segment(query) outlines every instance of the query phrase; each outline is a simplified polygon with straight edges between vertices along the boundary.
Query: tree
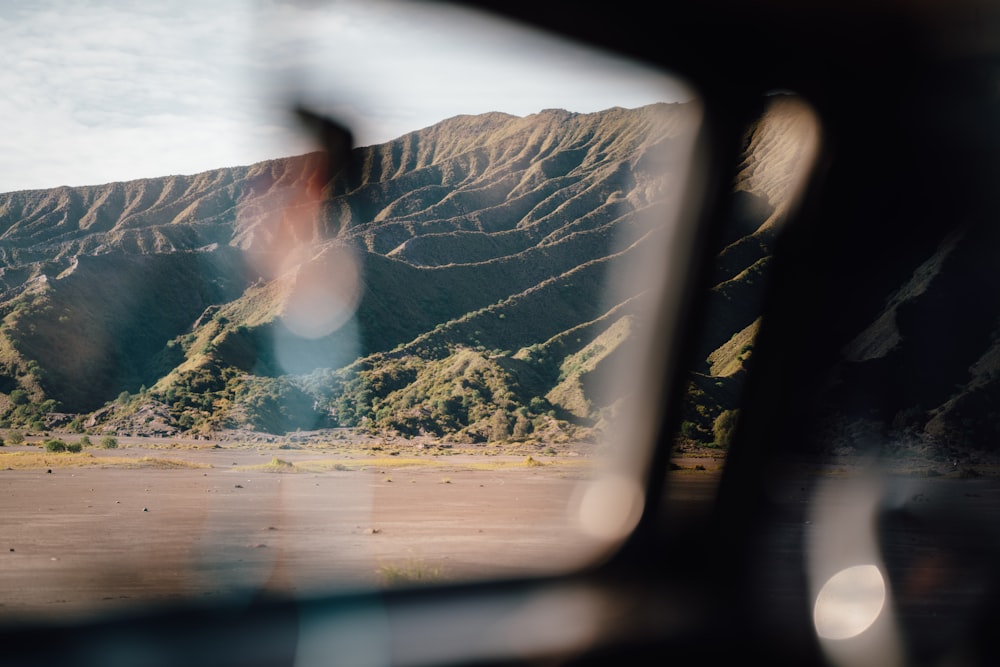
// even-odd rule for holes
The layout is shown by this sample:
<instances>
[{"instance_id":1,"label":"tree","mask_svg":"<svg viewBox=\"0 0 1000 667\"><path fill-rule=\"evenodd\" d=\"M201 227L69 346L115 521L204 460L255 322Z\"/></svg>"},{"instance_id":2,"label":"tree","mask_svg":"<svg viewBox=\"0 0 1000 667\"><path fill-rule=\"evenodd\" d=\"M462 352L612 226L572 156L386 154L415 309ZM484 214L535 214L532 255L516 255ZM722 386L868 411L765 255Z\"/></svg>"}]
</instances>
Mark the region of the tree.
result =
<instances>
[{"instance_id":1,"label":"tree","mask_svg":"<svg viewBox=\"0 0 1000 667\"><path fill-rule=\"evenodd\" d=\"M499 409L495 411L490 419L490 423L489 440L497 442L509 440L510 435L509 422L507 416L503 410Z\"/></svg>"},{"instance_id":2,"label":"tree","mask_svg":"<svg viewBox=\"0 0 1000 667\"><path fill-rule=\"evenodd\" d=\"M513 433L515 438L523 438L530 434L532 430L532 423L527 414L525 409L523 407L517 411L515 421Z\"/></svg>"}]
</instances>

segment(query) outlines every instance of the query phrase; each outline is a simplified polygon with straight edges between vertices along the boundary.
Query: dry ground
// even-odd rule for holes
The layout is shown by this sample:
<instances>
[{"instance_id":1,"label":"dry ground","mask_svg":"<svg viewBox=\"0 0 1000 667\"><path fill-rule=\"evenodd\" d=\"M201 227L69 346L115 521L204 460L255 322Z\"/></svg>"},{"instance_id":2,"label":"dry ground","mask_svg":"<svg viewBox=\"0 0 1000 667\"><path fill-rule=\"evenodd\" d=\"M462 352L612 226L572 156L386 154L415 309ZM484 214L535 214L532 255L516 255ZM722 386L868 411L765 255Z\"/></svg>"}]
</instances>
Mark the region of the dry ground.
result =
<instances>
[{"instance_id":1,"label":"dry ground","mask_svg":"<svg viewBox=\"0 0 1000 667\"><path fill-rule=\"evenodd\" d=\"M88 448L81 454L44 454L38 446L3 447L0 458L0 616L118 612L140 602L254 593L265 590L311 595L338 589L414 581L545 573L579 565L598 556L601 544L580 536L570 509L582 483L592 476L590 458L568 450L555 455L442 455L307 447L292 449L263 446L131 441L114 450Z\"/></svg>"},{"instance_id":2,"label":"dry ground","mask_svg":"<svg viewBox=\"0 0 1000 667\"><path fill-rule=\"evenodd\" d=\"M531 457L538 465L529 465L524 452L458 453L408 447L370 448L222 444L139 440L123 442L120 449L43 456L39 446L3 447L0 458L0 620L123 613L136 606L179 599L214 599L272 591L309 596L339 590L412 582L541 574L578 566L599 557L603 545L579 534L572 509L579 490L593 476L594 453L567 448ZM977 477L957 471L931 475L920 465L904 473L887 471L879 503L881 547L896 594L896 611L902 630L914 647L940 652L962 632L964 622L996 582L992 574L1000 543L1000 477L984 468ZM778 634L801 617L806 547L815 527L817 507L851 501L850 482L864 466L837 465L828 470L777 475L772 490L775 514L770 530L761 535L761 597L770 601L760 623ZM684 513L704 511L714 494L722 459L686 453L675 458L667 505ZM836 493L835 484L848 484L848 492Z\"/></svg>"}]
</instances>

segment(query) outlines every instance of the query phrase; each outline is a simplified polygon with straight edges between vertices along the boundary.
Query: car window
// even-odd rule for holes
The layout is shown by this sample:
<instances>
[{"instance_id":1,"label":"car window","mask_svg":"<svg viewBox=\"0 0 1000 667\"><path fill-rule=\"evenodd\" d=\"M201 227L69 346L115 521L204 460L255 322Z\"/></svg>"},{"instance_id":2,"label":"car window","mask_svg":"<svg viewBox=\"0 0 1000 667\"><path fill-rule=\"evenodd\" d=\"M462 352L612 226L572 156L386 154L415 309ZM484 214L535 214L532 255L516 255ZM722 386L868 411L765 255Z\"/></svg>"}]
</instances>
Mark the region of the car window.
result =
<instances>
[{"instance_id":1,"label":"car window","mask_svg":"<svg viewBox=\"0 0 1000 667\"><path fill-rule=\"evenodd\" d=\"M808 101L795 93L780 91L767 95L743 133L723 221L714 243L705 288L700 295L696 333L691 356L696 365L687 371L681 402L679 426L674 434L663 511L681 521L703 521L710 510L730 448L735 444L749 376L754 372L754 346L761 328L767 325L763 315L777 249L787 220L797 212L810 177L814 173L821 149L822 131L819 117Z\"/></svg>"},{"instance_id":2,"label":"car window","mask_svg":"<svg viewBox=\"0 0 1000 667\"><path fill-rule=\"evenodd\" d=\"M152 601L288 594L564 572L597 561L630 532L644 505L642 473L655 437L648 423L659 396L647 370L663 355L663 301L684 272L681 216L689 191L702 110L696 93L669 74L496 21L387 4L278 5L247 15L230 6L228 18L248 25L243 80L230 81L223 60L208 60L200 72L269 120L240 142L282 142L287 151L262 160L177 173L173 162L143 161L132 176L13 188L0 198L3 243L3 316L0 369L5 556L1 613L50 615L122 609ZM114 31L79 48L103 66L129 66L134 55L152 76L162 61L142 61L143 45ZM153 10L132 17L134 30L166 37L186 28ZM51 13L20 8L21 40L53 26ZM96 127L132 109L123 95L110 109L85 109ZM154 96L162 114L199 101L163 91ZM54 54L33 43L35 68L49 67ZM96 157L90 133L66 150ZM207 32L192 29L209 54L220 55ZM119 28L131 17L117 8L105 17ZM207 96L212 88L194 78L183 79ZM585 109L581 90L602 96ZM80 179L102 179L97 165Z\"/></svg>"}]
</instances>

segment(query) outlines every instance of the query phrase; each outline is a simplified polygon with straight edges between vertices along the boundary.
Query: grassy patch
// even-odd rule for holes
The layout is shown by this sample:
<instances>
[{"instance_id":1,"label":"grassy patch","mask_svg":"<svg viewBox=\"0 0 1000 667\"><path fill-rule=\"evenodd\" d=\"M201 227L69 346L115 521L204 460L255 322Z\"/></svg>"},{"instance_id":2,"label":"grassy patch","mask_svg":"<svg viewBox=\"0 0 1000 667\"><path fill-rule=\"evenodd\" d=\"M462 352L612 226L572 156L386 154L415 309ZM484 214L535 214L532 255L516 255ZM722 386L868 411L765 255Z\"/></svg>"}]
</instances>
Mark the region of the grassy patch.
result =
<instances>
[{"instance_id":1,"label":"grassy patch","mask_svg":"<svg viewBox=\"0 0 1000 667\"><path fill-rule=\"evenodd\" d=\"M716 473L720 472L724 466L710 463L687 463L683 464L671 461L669 471L677 473Z\"/></svg>"},{"instance_id":2,"label":"grassy patch","mask_svg":"<svg viewBox=\"0 0 1000 667\"><path fill-rule=\"evenodd\" d=\"M527 467L550 466L561 468L565 467L578 468L590 468L594 462L584 459L571 459L548 462L544 463L529 456L525 459L517 460L492 459L487 461L456 461L453 457L439 458L435 457L425 458L390 457L346 459L329 459L304 461L294 464L297 470L313 472L322 472L334 470L343 471L357 471L372 468L397 468L408 467L439 468L451 470L481 470L490 471L523 469ZM252 467L257 470L270 464Z\"/></svg>"},{"instance_id":3,"label":"grassy patch","mask_svg":"<svg viewBox=\"0 0 1000 667\"><path fill-rule=\"evenodd\" d=\"M234 469L240 471L254 471L278 473L289 473L300 472L301 470L297 465L288 461L273 456L270 462L263 464L244 466L240 466Z\"/></svg>"},{"instance_id":4,"label":"grassy patch","mask_svg":"<svg viewBox=\"0 0 1000 667\"><path fill-rule=\"evenodd\" d=\"M102 463L89 453L64 453L9 452L11 453L0 453L0 469L30 469L79 467L98 465Z\"/></svg>"},{"instance_id":5,"label":"grassy patch","mask_svg":"<svg viewBox=\"0 0 1000 667\"><path fill-rule=\"evenodd\" d=\"M432 566L420 560L413 560L405 563L383 565L377 569L378 579L386 586L396 586L435 582L440 581L443 577L442 569L438 566Z\"/></svg>"},{"instance_id":6,"label":"grassy patch","mask_svg":"<svg viewBox=\"0 0 1000 667\"><path fill-rule=\"evenodd\" d=\"M491 471L502 470L514 470L529 467L551 466L557 468L591 469L595 462L583 459L577 459L542 462L530 456L523 460L505 460L482 462L472 462L458 465L454 467L472 470L487 470Z\"/></svg>"},{"instance_id":7,"label":"grassy patch","mask_svg":"<svg viewBox=\"0 0 1000 667\"><path fill-rule=\"evenodd\" d=\"M392 468L417 466L428 467L441 467L445 463L432 459L389 457L381 457L377 458L353 459L330 459L305 461L295 464L298 469L314 472L320 472L334 470L342 471L359 470L376 467L381 468Z\"/></svg>"},{"instance_id":8,"label":"grassy patch","mask_svg":"<svg viewBox=\"0 0 1000 667\"><path fill-rule=\"evenodd\" d=\"M26 452L0 453L0 469L43 469L78 467L105 467L169 469L174 468L211 468L209 464L201 464L184 461L151 457L134 458L124 457L108 457L96 456L88 452L74 453L70 452L48 453Z\"/></svg>"},{"instance_id":9,"label":"grassy patch","mask_svg":"<svg viewBox=\"0 0 1000 667\"><path fill-rule=\"evenodd\" d=\"M205 469L214 467L210 464L198 463L176 459L170 459L145 456L140 458L112 457L96 457L95 461L101 465L109 467L169 469Z\"/></svg>"}]
</instances>

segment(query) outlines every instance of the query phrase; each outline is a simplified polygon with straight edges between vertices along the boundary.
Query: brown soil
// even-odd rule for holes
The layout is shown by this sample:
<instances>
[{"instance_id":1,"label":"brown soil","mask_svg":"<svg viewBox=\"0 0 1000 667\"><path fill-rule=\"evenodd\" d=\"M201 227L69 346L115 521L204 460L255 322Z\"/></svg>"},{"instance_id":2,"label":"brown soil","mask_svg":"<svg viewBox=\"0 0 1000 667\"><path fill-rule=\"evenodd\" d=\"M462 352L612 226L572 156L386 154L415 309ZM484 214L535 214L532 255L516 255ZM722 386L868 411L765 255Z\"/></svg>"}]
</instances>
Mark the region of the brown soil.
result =
<instances>
[{"instance_id":1,"label":"brown soil","mask_svg":"<svg viewBox=\"0 0 1000 667\"><path fill-rule=\"evenodd\" d=\"M343 589L420 581L520 575L557 571L593 560L606 546L581 536L569 510L581 485L592 475L585 457L532 455L540 465L527 465L525 455L386 456L381 453L182 443L124 443L116 450L87 449L79 465L68 465L74 455L37 467L7 466L2 457L41 451L36 445L0 449L0 490L4 511L0 517L0 616L118 613L133 604L228 595L253 595L263 591L312 595ZM294 466L269 465L275 457Z\"/></svg>"}]
</instances>

